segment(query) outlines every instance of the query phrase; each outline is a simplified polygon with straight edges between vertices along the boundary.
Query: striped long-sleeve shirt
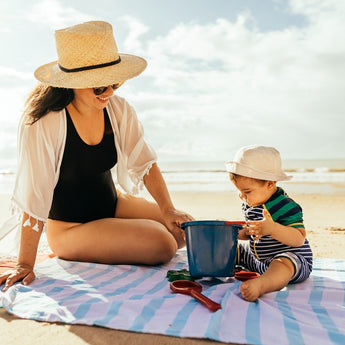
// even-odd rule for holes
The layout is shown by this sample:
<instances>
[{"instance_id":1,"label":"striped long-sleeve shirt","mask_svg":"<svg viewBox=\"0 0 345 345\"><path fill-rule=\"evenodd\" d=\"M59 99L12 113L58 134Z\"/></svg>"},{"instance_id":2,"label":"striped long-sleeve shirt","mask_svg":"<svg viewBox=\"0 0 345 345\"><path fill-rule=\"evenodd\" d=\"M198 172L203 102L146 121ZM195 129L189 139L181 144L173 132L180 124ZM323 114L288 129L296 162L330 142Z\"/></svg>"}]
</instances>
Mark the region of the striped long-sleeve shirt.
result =
<instances>
[{"instance_id":1,"label":"striped long-sleeve shirt","mask_svg":"<svg viewBox=\"0 0 345 345\"><path fill-rule=\"evenodd\" d=\"M242 209L246 220L251 221L263 220L263 209L266 209L274 221L286 226L290 226L296 228L304 228L302 208L296 202L289 198L282 188L278 187L277 190L265 204L259 206L251 207L247 204L243 202ZM312 264L312 252L308 241L306 238L303 246L295 247L288 246L274 239L271 236L267 235L262 237L258 240L254 241L254 237L251 236L250 241L250 247L253 253L261 260L265 260L277 254L287 252L291 252L302 255Z\"/></svg>"}]
</instances>

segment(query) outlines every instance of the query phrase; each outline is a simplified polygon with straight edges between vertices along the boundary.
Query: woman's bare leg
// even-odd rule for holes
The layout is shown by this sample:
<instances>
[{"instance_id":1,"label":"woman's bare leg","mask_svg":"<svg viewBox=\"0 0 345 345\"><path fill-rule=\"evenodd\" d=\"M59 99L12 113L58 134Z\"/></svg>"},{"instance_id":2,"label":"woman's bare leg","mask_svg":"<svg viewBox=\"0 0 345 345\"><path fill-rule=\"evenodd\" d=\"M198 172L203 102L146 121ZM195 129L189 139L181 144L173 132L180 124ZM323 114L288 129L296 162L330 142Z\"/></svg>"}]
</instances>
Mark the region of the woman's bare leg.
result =
<instances>
[{"instance_id":1,"label":"woman's bare leg","mask_svg":"<svg viewBox=\"0 0 345 345\"><path fill-rule=\"evenodd\" d=\"M173 257L177 250L177 244L174 238L163 224L163 220L157 205L144 199L125 195L126 194L119 194L118 203L116 213L116 218L110 218L102 219L83 224L48 220L48 225L47 236L51 248L59 257L70 260L74 260L115 264L147 264L151 265L163 263L168 261Z\"/></svg>"},{"instance_id":2,"label":"woman's bare leg","mask_svg":"<svg viewBox=\"0 0 345 345\"><path fill-rule=\"evenodd\" d=\"M155 202L148 201L147 199L134 196L118 192L118 197L115 218L138 219L149 219L157 221L164 225L164 220L162 216L161 212L158 206Z\"/></svg>"},{"instance_id":3,"label":"woman's bare leg","mask_svg":"<svg viewBox=\"0 0 345 345\"><path fill-rule=\"evenodd\" d=\"M132 196L127 194L118 193L118 202L116 212L116 218L124 218L149 219L158 221L166 227L168 227L164 220L161 212L158 206L155 202L151 202L145 199ZM177 227L171 232L174 237L178 245L178 248L181 248L185 246L185 234L183 230Z\"/></svg>"},{"instance_id":4,"label":"woman's bare leg","mask_svg":"<svg viewBox=\"0 0 345 345\"><path fill-rule=\"evenodd\" d=\"M290 281L294 274L294 267L291 261L287 258L280 257L273 260L264 274L259 277L242 283L240 287L240 290L243 297L244 298L249 301L254 301L262 295L266 293L274 291L278 291L285 287Z\"/></svg>"}]
</instances>

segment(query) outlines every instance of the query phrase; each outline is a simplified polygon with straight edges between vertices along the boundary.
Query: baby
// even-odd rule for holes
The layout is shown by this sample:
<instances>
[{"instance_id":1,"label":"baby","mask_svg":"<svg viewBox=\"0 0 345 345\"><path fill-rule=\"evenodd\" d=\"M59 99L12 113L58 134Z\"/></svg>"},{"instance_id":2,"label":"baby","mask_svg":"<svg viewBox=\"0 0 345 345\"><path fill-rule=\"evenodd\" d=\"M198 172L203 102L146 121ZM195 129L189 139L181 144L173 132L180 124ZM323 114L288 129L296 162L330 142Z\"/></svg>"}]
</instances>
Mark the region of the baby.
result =
<instances>
[{"instance_id":1,"label":"baby","mask_svg":"<svg viewBox=\"0 0 345 345\"><path fill-rule=\"evenodd\" d=\"M252 145L241 148L236 154L234 160L225 164L231 180L239 192L239 197L243 200L242 209L247 225L239 233L239 240L247 241L239 241L238 258L238 264L251 271L259 272L260 277L243 282L240 287L242 297L249 301L254 301L262 295L266 293L282 289L289 283L301 282L308 278L312 270L312 252L307 239L303 221L302 208L288 196L283 189L277 186L275 182L291 179L282 171L280 154L274 147Z\"/></svg>"}]
</instances>

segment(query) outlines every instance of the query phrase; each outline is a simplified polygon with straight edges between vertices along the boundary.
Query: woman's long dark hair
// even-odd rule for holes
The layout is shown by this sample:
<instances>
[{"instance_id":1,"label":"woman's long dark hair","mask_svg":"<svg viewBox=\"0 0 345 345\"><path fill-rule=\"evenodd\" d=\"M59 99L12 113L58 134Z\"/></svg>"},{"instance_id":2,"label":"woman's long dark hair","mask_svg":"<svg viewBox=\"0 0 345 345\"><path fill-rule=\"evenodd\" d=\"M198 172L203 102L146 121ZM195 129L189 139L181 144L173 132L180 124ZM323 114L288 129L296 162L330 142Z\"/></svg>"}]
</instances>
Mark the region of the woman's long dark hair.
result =
<instances>
[{"instance_id":1,"label":"woman's long dark hair","mask_svg":"<svg viewBox=\"0 0 345 345\"><path fill-rule=\"evenodd\" d=\"M74 94L73 89L61 88L54 87L40 83L32 90L25 104L25 108L24 113L26 117L29 124L33 124L41 118L51 111L59 111L65 108L68 104L72 102L74 98Z\"/></svg>"}]
</instances>

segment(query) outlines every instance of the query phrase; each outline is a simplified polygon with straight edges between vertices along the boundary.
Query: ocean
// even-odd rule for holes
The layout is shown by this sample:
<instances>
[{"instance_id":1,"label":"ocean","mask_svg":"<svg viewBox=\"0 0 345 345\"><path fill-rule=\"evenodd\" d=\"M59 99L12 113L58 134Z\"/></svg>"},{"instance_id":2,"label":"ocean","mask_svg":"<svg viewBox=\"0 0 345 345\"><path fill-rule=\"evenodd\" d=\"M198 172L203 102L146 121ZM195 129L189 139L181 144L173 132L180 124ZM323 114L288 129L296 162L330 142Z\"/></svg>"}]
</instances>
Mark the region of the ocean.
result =
<instances>
[{"instance_id":1,"label":"ocean","mask_svg":"<svg viewBox=\"0 0 345 345\"><path fill-rule=\"evenodd\" d=\"M345 194L345 159L321 159L319 160L287 160L283 162L283 167L285 172L293 177L290 181L282 182L278 184L288 191L307 193L318 193ZM235 191L235 188L229 180L228 174L225 169L225 162L213 161L215 162L160 162L159 164L170 191Z\"/></svg>"},{"instance_id":2,"label":"ocean","mask_svg":"<svg viewBox=\"0 0 345 345\"><path fill-rule=\"evenodd\" d=\"M285 172L293 177L290 181L278 183L288 192L315 193L323 193L345 195L345 159L319 159L317 160L289 160L283 161L283 167ZM218 161L199 162L197 161L170 162L166 161L158 161L161 170L169 189L171 192L178 191L192 192L203 191L215 191L219 192L236 191L229 179L225 168L225 163ZM15 176L15 164L0 160L0 193L11 193L13 187Z\"/></svg>"}]
</instances>

